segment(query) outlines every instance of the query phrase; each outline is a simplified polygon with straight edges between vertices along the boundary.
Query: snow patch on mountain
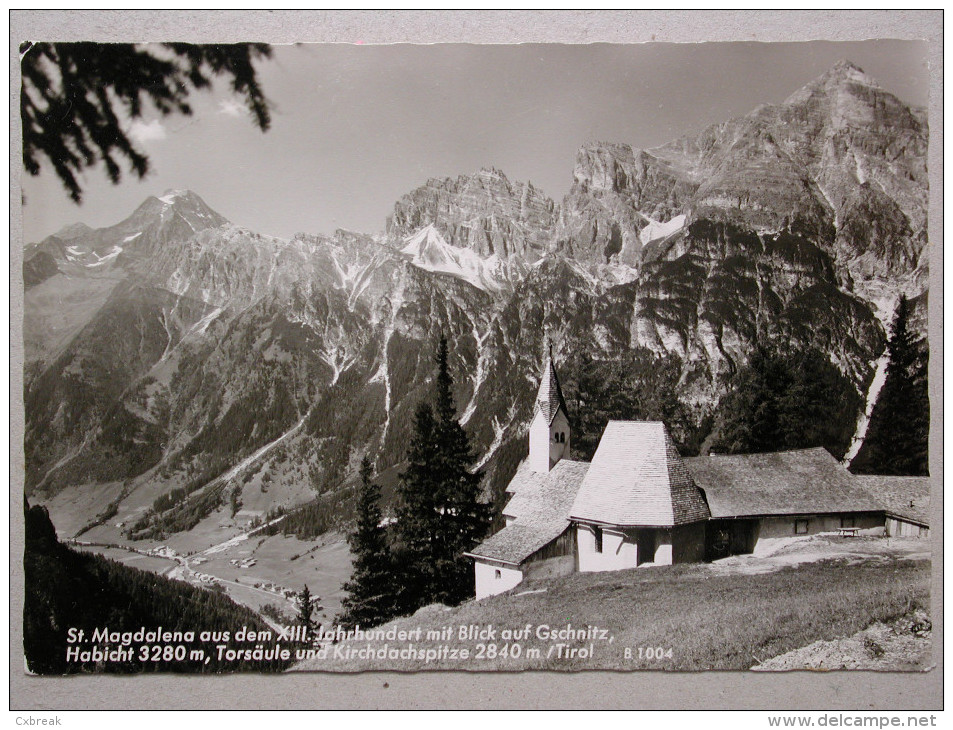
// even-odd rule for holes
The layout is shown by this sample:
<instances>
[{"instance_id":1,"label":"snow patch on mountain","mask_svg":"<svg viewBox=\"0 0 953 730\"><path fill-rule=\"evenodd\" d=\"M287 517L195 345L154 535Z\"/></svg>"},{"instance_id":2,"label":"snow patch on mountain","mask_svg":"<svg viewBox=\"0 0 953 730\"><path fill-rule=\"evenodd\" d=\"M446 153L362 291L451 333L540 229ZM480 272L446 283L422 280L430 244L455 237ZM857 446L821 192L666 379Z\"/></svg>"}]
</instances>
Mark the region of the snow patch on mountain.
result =
<instances>
[{"instance_id":1,"label":"snow patch on mountain","mask_svg":"<svg viewBox=\"0 0 953 730\"><path fill-rule=\"evenodd\" d=\"M128 236L123 239L123 242L129 242L134 240L143 234L142 233L141 231L134 234Z\"/></svg>"},{"instance_id":2,"label":"snow patch on mountain","mask_svg":"<svg viewBox=\"0 0 953 730\"><path fill-rule=\"evenodd\" d=\"M674 217L667 222L659 222L643 214L639 214L649 223L639 233L640 240L643 245L647 245L652 242L671 236L684 228L687 215L683 214Z\"/></svg>"},{"instance_id":3,"label":"snow patch on mountain","mask_svg":"<svg viewBox=\"0 0 953 730\"><path fill-rule=\"evenodd\" d=\"M104 256L101 256L93 251L93 255L99 260L85 265L88 267L98 267L115 258L123 251L123 248L117 245L112 248L109 253Z\"/></svg>"},{"instance_id":4,"label":"snow patch on mountain","mask_svg":"<svg viewBox=\"0 0 953 730\"><path fill-rule=\"evenodd\" d=\"M184 197L187 195L187 191L177 190L169 190L157 199L168 205L172 205L177 198Z\"/></svg>"},{"instance_id":5,"label":"snow patch on mountain","mask_svg":"<svg viewBox=\"0 0 953 730\"><path fill-rule=\"evenodd\" d=\"M886 381L887 369L889 362L889 352L886 348L876 363L875 373L866 395L864 410L859 416L855 432L848 450L841 461L848 466L857 455L864 442L874 407L878 399L881 390Z\"/></svg>"},{"instance_id":6,"label":"snow patch on mountain","mask_svg":"<svg viewBox=\"0 0 953 730\"><path fill-rule=\"evenodd\" d=\"M495 254L483 259L472 250L450 246L433 225L429 224L405 239L401 253L409 257L412 264L429 272L447 274L463 280L486 292L500 291L503 287L501 276L502 263Z\"/></svg>"}]
</instances>

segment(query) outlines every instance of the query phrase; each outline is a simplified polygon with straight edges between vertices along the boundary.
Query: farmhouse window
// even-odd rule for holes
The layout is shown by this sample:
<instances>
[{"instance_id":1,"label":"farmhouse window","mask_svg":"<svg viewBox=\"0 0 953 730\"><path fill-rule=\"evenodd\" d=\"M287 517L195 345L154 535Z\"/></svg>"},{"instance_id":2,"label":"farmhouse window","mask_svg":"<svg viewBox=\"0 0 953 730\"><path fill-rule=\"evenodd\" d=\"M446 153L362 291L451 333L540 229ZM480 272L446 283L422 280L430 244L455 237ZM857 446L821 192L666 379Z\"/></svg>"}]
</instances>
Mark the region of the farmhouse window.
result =
<instances>
[{"instance_id":1,"label":"farmhouse window","mask_svg":"<svg viewBox=\"0 0 953 730\"><path fill-rule=\"evenodd\" d=\"M596 553L603 553L603 534L602 529L598 527L593 527L594 543L594 549Z\"/></svg>"},{"instance_id":2,"label":"farmhouse window","mask_svg":"<svg viewBox=\"0 0 953 730\"><path fill-rule=\"evenodd\" d=\"M852 516L845 516L840 518L840 528L851 528L855 527L855 518Z\"/></svg>"},{"instance_id":3,"label":"farmhouse window","mask_svg":"<svg viewBox=\"0 0 953 730\"><path fill-rule=\"evenodd\" d=\"M808 529L809 521L805 519L806 520L795 520L794 530L795 534L808 534Z\"/></svg>"},{"instance_id":4,"label":"farmhouse window","mask_svg":"<svg viewBox=\"0 0 953 730\"><path fill-rule=\"evenodd\" d=\"M500 579L502 578L502 574L500 569L495 569L495 579Z\"/></svg>"}]
</instances>

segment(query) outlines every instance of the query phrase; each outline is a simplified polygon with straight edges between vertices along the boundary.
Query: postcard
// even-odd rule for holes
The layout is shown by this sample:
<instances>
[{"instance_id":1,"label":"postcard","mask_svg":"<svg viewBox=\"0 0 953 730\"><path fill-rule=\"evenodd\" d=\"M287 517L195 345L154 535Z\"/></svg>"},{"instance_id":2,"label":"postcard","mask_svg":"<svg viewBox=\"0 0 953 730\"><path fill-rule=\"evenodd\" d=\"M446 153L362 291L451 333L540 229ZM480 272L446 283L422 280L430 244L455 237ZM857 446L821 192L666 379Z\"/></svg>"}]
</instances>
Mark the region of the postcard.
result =
<instances>
[{"instance_id":1,"label":"postcard","mask_svg":"<svg viewBox=\"0 0 953 730\"><path fill-rule=\"evenodd\" d=\"M23 512L22 657L31 688L70 674L104 682L116 675L302 676L451 673L591 678L606 670L652 678L719 671L760 677L814 669L842 678L857 670L929 676L941 657L933 637L939 455L929 449L941 406L932 398L931 330L942 323L930 300L931 270L942 263L931 205L930 44L908 39L686 43L274 43L56 41L53 35L20 44L22 278L22 412Z\"/></svg>"}]
</instances>

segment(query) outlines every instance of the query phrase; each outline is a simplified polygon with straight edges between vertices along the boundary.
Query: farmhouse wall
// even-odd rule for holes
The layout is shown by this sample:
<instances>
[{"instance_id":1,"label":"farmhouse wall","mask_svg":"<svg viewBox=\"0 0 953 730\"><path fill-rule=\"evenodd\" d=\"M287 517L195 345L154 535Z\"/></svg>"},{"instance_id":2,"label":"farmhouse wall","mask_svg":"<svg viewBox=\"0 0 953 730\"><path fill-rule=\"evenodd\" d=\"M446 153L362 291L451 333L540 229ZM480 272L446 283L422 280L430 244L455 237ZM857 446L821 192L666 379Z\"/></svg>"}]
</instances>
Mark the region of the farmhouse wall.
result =
<instances>
[{"instance_id":1,"label":"farmhouse wall","mask_svg":"<svg viewBox=\"0 0 953 730\"><path fill-rule=\"evenodd\" d=\"M602 528L602 552L596 552L595 526L580 524L576 528L578 559L578 571L583 572L598 572L634 568L641 564L668 565L681 562L695 562L704 560L705 542L705 522L701 522L672 528L658 529L645 528L633 529ZM647 538L648 547L654 551L647 555L639 556L639 536Z\"/></svg>"},{"instance_id":2,"label":"farmhouse wall","mask_svg":"<svg viewBox=\"0 0 953 730\"><path fill-rule=\"evenodd\" d=\"M920 537L925 538L929 536L929 528L914 524L895 517L890 517L886 519L885 534L891 537Z\"/></svg>"},{"instance_id":3,"label":"farmhouse wall","mask_svg":"<svg viewBox=\"0 0 953 730\"><path fill-rule=\"evenodd\" d=\"M872 513L858 513L846 515L834 515L828 514L816 515L767 517L760 518L756 531L754 551L755 555L769 552L777 546L779 541L795 537L805 537L822 533L837 532L842 526L842 519L852 520L852 526L859 528L859 534L868 535L884 535L884 518L882 514ZM797 529L804 530L799 533Z\"/></svg>"},{"instance_id":4,"label":"farmhouse wall","mask_svg":"<svg viewBox=\"0 0 953 730\"><path fill-rule=\"evenodd\" d=\"M576 549L576 531L570 527L566 527L568 528L557 538L538 550L525 560L521 568L529 564L557 557L569 556L575 559Z\"/></svg>"},{"instance_id":5,"label":"farmhouse wall","mask_svg":"<svg viewBox=\"0 0 953 730\"><path fill-rule=\"evenodd\" d=\"M676 563L693 562L702 562L705 557L705 538L706 522L700 522L676 527L672 529L672 541L673 549L672 562Z\"/></svg>"}]
</instances>

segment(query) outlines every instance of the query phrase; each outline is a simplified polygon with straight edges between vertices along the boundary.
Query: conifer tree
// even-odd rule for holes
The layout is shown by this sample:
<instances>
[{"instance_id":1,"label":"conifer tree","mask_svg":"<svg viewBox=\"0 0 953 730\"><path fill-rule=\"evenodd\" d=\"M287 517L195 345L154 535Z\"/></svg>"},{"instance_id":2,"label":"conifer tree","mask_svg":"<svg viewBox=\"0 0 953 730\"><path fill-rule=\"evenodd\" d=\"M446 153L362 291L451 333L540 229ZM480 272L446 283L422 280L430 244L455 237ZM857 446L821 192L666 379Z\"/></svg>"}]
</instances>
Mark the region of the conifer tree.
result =
<instances>
[{"instance_id":1,"label":"conifer tree","mask_svg":"<svg viewBox=\"0 0 953 730\"><path fill-rule=\"evenodd\" d=\"M342 602L343 610L336 623L348 629L356 626L369 627L382 623L395 615L394 573L380 507L380 488L372 479L372 466L366 455L360 466L360 490L358 495L356 524L348 539L354 559L351 579L342 587L348 594Z\"/></svg>"},{"instance_id":2,"label":"conifer tree","mask_svg":"<svg viewBox=\"0 0 953 730\"><path fill-rule=\"evenodd\" d=\"M467 435L457 419L452 392L453 381L449 371L447 341L442 337L436 359L438 371L435 384L434 407L425 402L418 407L415 417L414 432L408 452L408 466L401 478L397 527L401 563L406 573L403 583L406 588L404 612L434 602L456 604L473 594L472 563L463 555L485 535L489 525L489 506L480 501L480 476L469 471L474 459Z\"/></svg>"},{"instance_id":3,"label":"conifer tree","mask_svg":"<svg viewBox=\"0 0 953 730\"><path fill-rule=\"evenodd\" d=\"M298 610L297 623L304 628L304 637L306 643L310 643L314 633L315 623L313 617L313 613L316 601L311 594L307 585L305 584L302 591L298 595L297 600Z\"/></svg>"},{"instance_id":4,"label":"conifer tree","mask_svg":"<svg viewBox=\"0 0 953 730\"><path fill-rule=\"evenodd\" d=\"M413 432L407 454L408 466L402 474L398 488L398 501L396 528L397 541L395 559L400 575L400 591L395 608L401 613L411 612L420 606L434 602L435 566L438 554L439 486L436 469L438 458L435 421L432 406L427 402L421 402L415 411Z\"/></svg>"},{"instance_id":5,"label":"conifer tree","mask_svg":"<svg viewBox=\"0 0 953 730\"><path fill-rule=\"evenodd\" d=\"M754 453L806 448L823 447L839 459L849 446L862 401L851 382L821 353L813 349L761 344L756 347L745 366L739 370L731 391L719 402L720 422L720 436L714 445L717 450L732 453Z\"/></svg>"},{"instance_id":6,"label":"conifer tree","mask_svg":"<svg viewBox=\"0 0 953 730\"><path fill-rule=\"evenodd\" d=\"M721 435L717 448L730 453L753 453L780 450L784 441L780 426L780 401L782 393L789 387L791 379L785 361L764 345L758 344L750 355L748 363L738 372L732 390L718 403L722 416Z\"/></svg>"},{"instance_id":7,"label":"conifer tree","mask_svg":"<svg viewBox=\"0 0 953 730\"><path fill-rule=\"evenodd\" d=\"M887 346L888 362L885 381L873 410L864 443L851 466L852 470L859 473L920 476L928 475L929 401L927 375L928 354L925 342L914 335L909 326L909 301L902 295L898 303Z\"/></svg>"},{"instance_id":8,"label":"conifer tree","mask_svg":"<svg viewBox=\"0 0 953 730\"><path fill-rule=\"evenodd\" d=\"M440 601L453 604L458 603L473 594L473 570L471 560L463 555L472 548L486 535L490 520L489 506L480 500L481 476L470 471L475 459L466 433L458 420L452 392L453 381L449 371L447 339L442 337L438 347L437 358L438 374L436 380L436 435L438 447L442 515L441 526L445 538L437 568L439 585L437 595Z\"/></svg>"},{"instance_id":9,"label":"conifer tree","mask_svg":"<svg viewBox=\"0 0 953 730\"><path fill-rule=\"evenodd\" d=\"M143 179L150 169L148 157L130 139L127 120L141 118L149 102L162 117L177 112L187 116L192 114L190 98L194 90L210 89L216 76L228 81L233 92L243 98L254 123L264 132L271 124L269 105L259 84L253 61L272 56L270 47L263 44L199 44L171 43L155 46L133 44L80 42L70 43L24 42L19 49L22 78L20 105L23 134L23 164L28 174L36 176L47 163L59 178L75 203L82 201L81 179L86 169L102 163L111 182L116 183L121 179L120 161L125 157L136 176Z\"/></svg>"}]
</instances>

